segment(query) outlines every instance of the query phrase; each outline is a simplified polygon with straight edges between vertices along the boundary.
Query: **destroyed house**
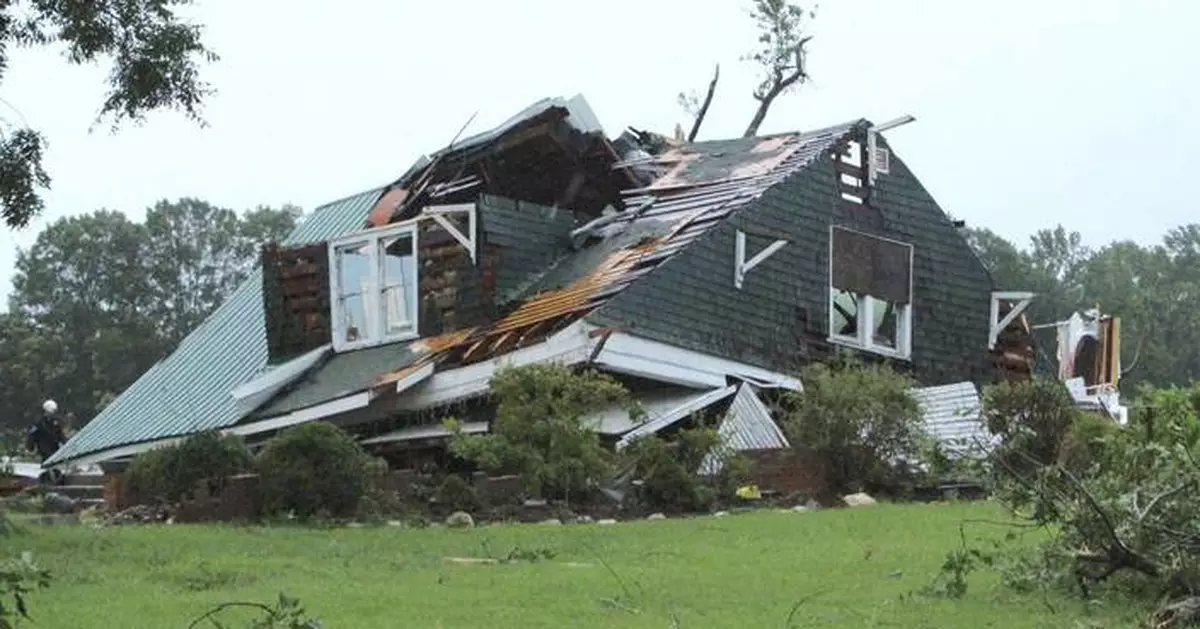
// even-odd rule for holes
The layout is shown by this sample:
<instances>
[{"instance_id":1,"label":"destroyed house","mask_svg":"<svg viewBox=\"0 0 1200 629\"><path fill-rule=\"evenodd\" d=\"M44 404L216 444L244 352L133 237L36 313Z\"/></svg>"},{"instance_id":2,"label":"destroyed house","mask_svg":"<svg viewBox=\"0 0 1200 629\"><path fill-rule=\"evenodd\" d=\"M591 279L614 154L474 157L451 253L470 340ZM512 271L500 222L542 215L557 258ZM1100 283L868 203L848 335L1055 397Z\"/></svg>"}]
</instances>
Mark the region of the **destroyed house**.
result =
<instances>
[{"instance_id":1,"label":"destroyed house","mask_svg":"<svg viewBox=\"0 0 1200 629\"><path fill-rule=\"evenodd\" d=\"M801 389L795 371L842 348L901 367L926 388L927 421L940 424L935 433L964 435L978 425L959 411L978 408L978 383L993 378L993 345L1017 320L1028 295L999 292L957 228L885 140L882 133L912 118L879 125L860 119L820 130L690 144L632 129L609 141L583 98L543 100L491 131L465 138L422 160L391 184L318 208L285 242L264 249L261 269L166 359L154 366L53 456L51 464L118 460L203 430L219 429L258 441L288 426L321 419L339 423L382 452L402 451L447 437L439 419L454 414L468 431L487 431L492 407L487 395L490 377L501 366L545 362L590 366L622 378L648 410L645 423L635 424L623 413L599 413L593 425L619 446L639 435L669 428L702 411L718 413L728 446L747 451L788 445L760 398L772 389Z\"/></svg>"}]
</instances>

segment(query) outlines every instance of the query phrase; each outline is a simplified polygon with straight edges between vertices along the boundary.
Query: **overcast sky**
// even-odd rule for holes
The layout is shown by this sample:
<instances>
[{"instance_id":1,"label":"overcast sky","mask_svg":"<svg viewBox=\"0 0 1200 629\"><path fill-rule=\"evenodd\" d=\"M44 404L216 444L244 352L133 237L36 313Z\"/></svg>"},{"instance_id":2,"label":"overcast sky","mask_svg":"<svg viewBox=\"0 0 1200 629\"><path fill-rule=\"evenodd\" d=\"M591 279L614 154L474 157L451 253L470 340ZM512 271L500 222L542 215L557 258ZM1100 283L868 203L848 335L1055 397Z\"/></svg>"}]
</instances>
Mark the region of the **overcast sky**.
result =
<instances>
[{"instance_id":1,"label":"overcast sky","mask_svg":"<svg viewBox=\"0 0 1200 629\"><path fill-rule=\"evenodd\" d=\"M468 134L493 126L539 98L584 93L611 137L628 124L668 133L688 119L675 103L678 91L706 87L714 63L722 63L722 81L700 139L740 136L753 111L753 68L737 60L754 42L753 25L745 13L748 1L612 0L588 5L534 0L430 2L412 3L377 0L201 0L191 14L207 27L207 42L222 58L205 72L217 91L205 110L211 127L201 129L173 112L153 115L143 127L126 127L115 135L88 128L102 100L107 67L68 67L57 50L15 51L0 90L5 117L19 116L49 137L47 167L54 180L45 215L22 233L0 229L0 309L9 290L16 247L29 247L42 227L60 217L108 207L141 219L145 208L160 199L194 196L234 209L291 202L308 209L389 181L401 174L418 155L442 147L474 112L479 113ZM918 121L889 133L889 142L950 214L1024 243L1034 230L1061 222L1097 245L1120 237L1152 242L1171 227L1200 217L1187 183L1196 170L1187 157L1200 142L1200 59L1194 40L1200 33L1200 3L1195 0L1059 0L988 2L957 0L824 0L813 28L809 85L777 102L761 133L821 127L864 116L878 122L911 113Z\"/></svg>"}]
</instances>

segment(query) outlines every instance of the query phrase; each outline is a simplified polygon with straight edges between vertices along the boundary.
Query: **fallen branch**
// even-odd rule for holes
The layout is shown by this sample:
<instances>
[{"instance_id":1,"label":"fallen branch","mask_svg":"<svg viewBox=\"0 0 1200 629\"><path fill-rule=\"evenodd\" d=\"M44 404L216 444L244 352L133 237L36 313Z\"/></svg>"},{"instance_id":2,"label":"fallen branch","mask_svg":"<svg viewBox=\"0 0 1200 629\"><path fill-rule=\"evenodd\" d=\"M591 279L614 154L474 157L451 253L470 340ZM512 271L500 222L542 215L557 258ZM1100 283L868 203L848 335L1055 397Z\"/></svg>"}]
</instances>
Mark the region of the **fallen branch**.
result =
<instances>
[{"instance_id":1,"label":"fallen branch","mask_svg":"<svg viewBox=\"0 0 1200 629\"><path fill-rule=\"evenodd\" d=\"M204 622L213 620L218 614L229 609L240 608L247 608L259 610L270 616L275 615L275 610L265 604L253 602L228 602L220 604L198 617L189 625L188 629L194 629Z\"/></svg>"}]
</instances>

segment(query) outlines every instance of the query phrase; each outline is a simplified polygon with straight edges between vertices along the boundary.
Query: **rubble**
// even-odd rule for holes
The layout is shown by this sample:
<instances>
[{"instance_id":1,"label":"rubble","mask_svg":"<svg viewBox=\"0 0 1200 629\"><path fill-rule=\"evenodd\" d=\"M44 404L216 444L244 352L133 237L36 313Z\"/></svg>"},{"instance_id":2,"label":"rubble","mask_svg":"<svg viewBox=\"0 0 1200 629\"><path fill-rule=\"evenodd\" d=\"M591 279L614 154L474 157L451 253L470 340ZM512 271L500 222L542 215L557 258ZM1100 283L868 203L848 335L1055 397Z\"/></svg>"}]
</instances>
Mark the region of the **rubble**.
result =
<instances>
[{"instance_id":1,"label":"rubble","mask_svg":"<svg viewBox=\"0 0 1200 629\"><path fill-rule=\"evenodd\" d=\"M470 528L474 527L474 518L469 514L462 511L457 511L448 516L445 522L448 527L455 528Z\"/></svg>"},{"instance_id":2,"label":"rubble","mask_svg":"<svg viewBox=\"0 0 1200 629\"><path fill-rule=\"evenodd\" d=\"M860 507L873 506L877 504L877 501L869 495L862 492L851 494L841 497L844 504L849 507Z\"/></svg>"},{"instance_id":3,"label":"rubble","mask_svg":"<svg viewBox=\"0 0 1200 629\"><path fill-rule=\"evenodd\" d=\"M173 523L173 509L165 505L137 505L115 513L105 518L103 524L109 526L136 524Z\"/></svg>"}]
</instances>

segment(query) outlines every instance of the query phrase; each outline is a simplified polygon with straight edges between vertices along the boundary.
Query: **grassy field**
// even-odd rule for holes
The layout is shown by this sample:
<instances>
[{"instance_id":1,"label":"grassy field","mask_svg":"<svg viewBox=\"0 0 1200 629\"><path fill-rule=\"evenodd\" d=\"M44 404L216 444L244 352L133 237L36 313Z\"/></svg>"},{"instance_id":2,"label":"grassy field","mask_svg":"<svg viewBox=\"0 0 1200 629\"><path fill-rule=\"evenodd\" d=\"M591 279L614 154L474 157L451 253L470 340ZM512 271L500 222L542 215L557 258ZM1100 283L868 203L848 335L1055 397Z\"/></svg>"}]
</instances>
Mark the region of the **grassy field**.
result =
<instances>
[{"instance_id":1,"label":"grassy field","mask_svg":"<svg viewBox=\"0 0 1200 629\"><path fill-rule=\"evenodd\" d=\"M470 530L379 528L320 530L177 525L97 529L80 527L30 528L28 535L4 541L11 550L31 550L56 579L51 589L38 593L31 604L37 627L64 629L187 627L191 619L217 603L234 600L272 601L281 590L297 598L329 628L657 628L732 628L787 628L789 611L798 599L812 597L792 616L791 627L1018 628L1133 627L1143 610L1091 608L1071 599L1017 596L1003 589L990 574L974 574L967 597L954 601L905 596L931 581L946 553L957 546L959 523L966 518L998 517L991 504L976 504L891 506L806 513L763 512L718 518L632 522L615 525L493 526ZM553 550L554 559L505 565L450 564L446 557L504 556L514 548ZM637 610L612 605L612 599Z\"/></svg>"}]
</instances>

